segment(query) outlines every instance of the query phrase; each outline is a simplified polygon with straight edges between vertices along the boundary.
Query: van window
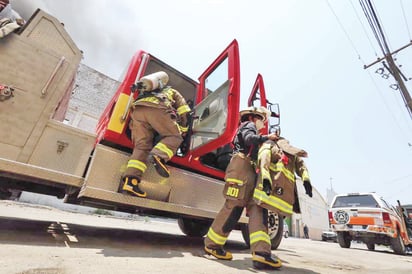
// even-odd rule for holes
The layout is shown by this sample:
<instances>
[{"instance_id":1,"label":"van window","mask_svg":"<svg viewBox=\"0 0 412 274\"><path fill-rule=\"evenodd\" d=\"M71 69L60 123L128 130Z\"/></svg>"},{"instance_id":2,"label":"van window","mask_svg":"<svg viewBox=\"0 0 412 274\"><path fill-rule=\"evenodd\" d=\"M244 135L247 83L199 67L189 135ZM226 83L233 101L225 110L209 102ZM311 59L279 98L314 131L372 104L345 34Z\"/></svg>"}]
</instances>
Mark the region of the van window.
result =
<instances>
[{"instance_id":1,"label":"van window","mask_svg":"<svg viewBox=\"0 0 412 274\"><path fill-rule=\"evenodd\" d=\"M334 204L333 203L332 208L347 207L379 207L378 203L376 201L372 195L357 195L355 196L340 196L336 197Z\"/></svg>"}]
</instances>

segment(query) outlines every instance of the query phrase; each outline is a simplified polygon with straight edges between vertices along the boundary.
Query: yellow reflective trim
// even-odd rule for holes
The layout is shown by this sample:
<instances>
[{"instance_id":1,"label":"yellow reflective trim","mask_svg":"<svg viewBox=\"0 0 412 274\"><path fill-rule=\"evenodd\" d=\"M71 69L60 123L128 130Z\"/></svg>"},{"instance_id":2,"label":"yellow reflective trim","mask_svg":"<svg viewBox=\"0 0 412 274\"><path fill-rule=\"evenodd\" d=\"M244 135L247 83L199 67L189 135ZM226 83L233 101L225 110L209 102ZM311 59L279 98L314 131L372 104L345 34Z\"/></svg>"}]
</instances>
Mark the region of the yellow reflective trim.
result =
<instances>
[{"instance_id":1,"label":"yellow reflective trim","mask_svg":"<svg viewBox=\"0 0 412 274\"><path fill-rule=\"evenodd\" d=\"M270 238L268 234L266 232L262 231L256 231L258 232L251 233L250 236L250 243L251 245L260 241L263 241L269 244L271 244Z\"/></svg>"},{"instance_id":2,"label":"yellow reflective trim","mask_svg":"<svg viewBox=\"0 0 412 274\"><path fill-rule=\"evenodd\" d=\"M178 107L177 111L178 115L181 115L185 113L190 111L191 110L189 106L186 104L184 105L183 105L179 107Z\"/></svg>"},{"instance_id":3,"label":"yellow reflective trim","mask_svg":"<svg viewBox=\"0 0 412 274\"><path fill-rule=\"evenodd\" d=\"M129 95L122 93L119 96L117 101L115 105L107 127L108 129L109 130L118 133L122 133L126 123L121 119L125 110L129 99Z\"/></svg>"},{"instance_id":4,"label":"yellow reflective trim","mask_svg":"<svg viewBox=\"0 0 412 274\"><path fill-rule=\"evenodd\" d=\"M163 152L167 154L169 158L172 158L174 153L173 152L173 151L164 144L159 142L159 143L156 144L155 148L158 149Z\"/></svg>"},{"instance_id":5,"label":"yellow reflective trim","mask_svg":"<svg viewBox=\"0 0 412 274\"><path fill-rule=\"evenodd\" d=\"M233 178L227 178L226 180L227 182L231 182L235 183L239 185L243 185L244 182L241 180Z\"/></svg>"},{"instance_id":6,"label":"yellow reflective trim","mask_svg":"<svg viewBox=\"0 0 412 274\"><path fill-rule=\"evenodd\" d=\"M255 188L254 192L253 197L258 200L282 211L288 214L292 214L293 212L293 206L283 200L272 195L268 196L266 193L261 190Z\"/></svg>"},{"instance_id":7,"label":"yellow reflective trim","mask_svg":"<svg viewBox=\"0 0 412 274\"><path fill-rule=\"evenodd\" d=\"M275 172L282 172L291 182L295 182L295 178L294 174L290 171L284 166L283 162L280 161L275 164L272 163L270 166L270 170L274 171Z\"/></svg>"},{"instance_id":8,"label":"yellow reflective trim","mask_svg":"<svg viewBox=\"0 0 412 274\"><path fill-rule=\"evenodd\" d=\"M162 93L163 93L167 96L169 101L175 101L173 100L174 90L172 88L168 88L162 91Z\"/></svg>"},{"instance_id":9,"label":"yellow reflective trim","mask_svg":"<svg viewBox=\"0 0 412 274\"><path fill-rule=\"evenodd\" d=\"M271 144L267 143L263 143L265 144L262 144L259 150L260 151L262 151L268 149L270 150L271 148Z\"/></svg>"},{"instance_id":10,"label":"yellow reflective trim","mask_svg":"<svg viewBox=\"0 0 412 274\"><path fill-rule=\"evenodd\" d=\"M140 99L134 102L134 105L136 105L136 103L143 102L148 102L156 104L159 104L159 99L153 96L152 97L148 97Z\"/></svg>"},{"instance_id":11,"label":"yellow reflective trim","mask_svg":"<svg viewBox=\"0 0 412 274\"><path fill-rule=\"evenodd\" d=\"M179 125L179 130L184 133L187 132L188 132L188 127L184 127Z\"/></svg>"},{"instance_id":12,"label":"yellow reflective trim","mask_svg":"<svg viewBox=\"0 0 412 274\"><path fill-rule=\"evenodd\" d=\"M273 181L271 179L270 172L266 169L261 169L262 177L262 179L267 179L271 181L269 182Z\"/></svg>"},{"instance_id":13,"label":"yellow reflective trim","mask_svg":"<svg viewBox=\"0 0 412 274\"><path fill-rule=\"evenodd\" d=\"M302 173L302 180L305 181L309 181L310 180L309 175L307 170L305 169Z\"/></svg>"},{"instance_id":14,"label":"yellow reflective trim","mask_svg":"<svg viewBox=\"0 0 412 274\"><path fill-rule=\"evenodd\" d=\"M129 160L127 166L127 168L134 168L139 170L143 172L145 172L147 168L147 166L144 162L137 160Z\"/></svg>"},{"instance_id":15,"label":"yellow reflective trim","mask_svg":"<svg viewBox=\"0 0 412 274\"><path fill-rule=\"evenodd\" d=\"M207 237L215 243L219 245L224 245L227 239L227 237L222 236L213 231L213 230L211 227L208 232Z\"/></svg>"},{"instance_id":16,"label":"yellow reflective trim","mask_svg":"<svg viewBox=\"0 0 412 274\"><path fill-rule=\"evenodd\" d=\"M271 145L267 143L263 143L258 152L258 157L259 159L263 157L262 154L265 153L269 152L271 149Z\"/></svg>"}]
</instances>

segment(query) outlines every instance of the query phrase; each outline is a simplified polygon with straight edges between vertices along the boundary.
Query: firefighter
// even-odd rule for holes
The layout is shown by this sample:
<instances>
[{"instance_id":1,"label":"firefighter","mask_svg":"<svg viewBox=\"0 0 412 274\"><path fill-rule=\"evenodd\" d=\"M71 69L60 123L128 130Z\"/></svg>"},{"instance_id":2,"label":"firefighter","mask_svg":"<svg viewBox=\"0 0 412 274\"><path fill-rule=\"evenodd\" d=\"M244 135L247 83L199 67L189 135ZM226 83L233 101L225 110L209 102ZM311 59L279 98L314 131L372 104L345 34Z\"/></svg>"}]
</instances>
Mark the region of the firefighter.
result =
<instances>
[{"instance_id":1,"label":"firefighter","mask_svg":"<svg viewBox=\"0 0 412 274\"><path fill-rule=\"evenodd\" d=\"M293 212L300 213L300 209L297 197L295 173L302 179L306 194L312 198L312 187L309 176L308 170L302 158L309 156L305 150L294 147L284 137L279 137L278 141L267 141L260 147L258 156L259 172L258 182L253 196L256 202L263 207L275 212L282 216L290 216Z\"/></svg>"},{"instance_id":2,"label":"firefighter","mask_svg":"<svg viewBox=\"0 0 412 274\"><path fill-rule=\"evenodd\" d=\"M139 90L139 95L133 104L131 113L131 117L129 126L134 147L133 152L127 164L127 168L122 177L122 182L121 191L125 193L141 197L145 197L148 195L138 187L143 174L147 168L147 164L150 163L154 165L157 172L164 177L169 177L170 173L165 163L173 157L183 140L183 136L188 132L188 115L191 110L183 96L176 90L166 85L169 79L168 75L165 72L161 71L143 77L138 83L132 86L132 90ZM154 139L156 132L159 136L161 140L154 144Z\"/></svg>"},{"instance_id":3,"label":"firefighter","mask_svg":"<svg viewBox=\"0 0 412 274\"><path fill-rule=\"evenodd\" d=\"M13 10L9 0L0 0L0 19L4 19L7 18L11 20L11 22L15 22L20 26L21 26L25 24L25 20L14 10Z\"/></svg>"},{"instance_id":4,"label":"firefighter","mask_svg":"<svg viewBox=\"0 0 412 274\"><path fill-rule=\"evenodd\" d=\"M247 208L249 219L250 243L252 255L253 265L257 269L266 268L272 269L281 267L281 261L275 256L271 255L271 242L267 230L267 210L260 207L253 201L253 190L255 186L256 176L255 166L257 158L257 153L260 145L267 140L277 140L277 135L273 133L265 136L259 135L259 130L264 127L264 122L267 120L270 113L266 108L260 107L250 107L240 112L241 122L233 142L234 148L233 155L226 170L225 179L225 184L223 194L226 199L225 204L217 215L210 228L204 241L204 249L207 255L211 255L218 259L227 260L232 260L232 255L229 251L225 251L223 247L230 233L239 220L244 207Z\"/></svg>"},{"instance_id":5,"label":"firefighter","mask_svg":"<svg viewBox=\"0 0 412 274\"><path fill-rule=\"evenodd\" d=\"M16 30L25 24L25 22L17 12L12 9L11 5L8 0L0 0L0 38L2 38L14 31Z\"/></svg>"}]
</instances>

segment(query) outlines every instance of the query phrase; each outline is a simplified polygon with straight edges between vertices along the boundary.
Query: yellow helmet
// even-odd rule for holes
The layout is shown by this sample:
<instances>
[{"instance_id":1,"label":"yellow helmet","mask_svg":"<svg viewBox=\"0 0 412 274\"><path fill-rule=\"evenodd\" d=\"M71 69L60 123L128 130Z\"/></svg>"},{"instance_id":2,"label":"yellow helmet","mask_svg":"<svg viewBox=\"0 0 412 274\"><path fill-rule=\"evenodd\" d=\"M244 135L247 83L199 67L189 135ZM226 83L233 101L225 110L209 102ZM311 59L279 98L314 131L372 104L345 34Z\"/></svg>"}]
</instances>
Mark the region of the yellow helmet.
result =
<instances>
[{"instance_id":1,"label":"yellow helmet","mask_svg":"<svg viewBox=\"0 0 412 274\"><path fill-rule=\"evenodd\" d=\"M241 111L240 112L240 117L251 114L260 116L261 117L263 122L266 122L269 118L271 114L271 113L268 109L262 106L258 107L251 106Z\"/></svg>"}]
</instances>

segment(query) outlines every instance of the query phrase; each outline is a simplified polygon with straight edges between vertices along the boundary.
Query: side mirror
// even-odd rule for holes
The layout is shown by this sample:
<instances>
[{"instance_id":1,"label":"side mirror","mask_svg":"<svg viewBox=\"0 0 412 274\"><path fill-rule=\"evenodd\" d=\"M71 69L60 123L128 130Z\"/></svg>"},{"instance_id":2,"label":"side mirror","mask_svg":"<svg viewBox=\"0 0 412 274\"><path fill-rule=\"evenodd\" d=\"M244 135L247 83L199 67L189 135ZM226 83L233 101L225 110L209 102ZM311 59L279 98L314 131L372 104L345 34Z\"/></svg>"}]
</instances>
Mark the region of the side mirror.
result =
<instances>
[{"instance_id":1,"label":"side mirror","mask_svg":"<svg viewBox=\"0 0 412 274\"><path fill-rule=\"evenodd\" d=\"M268 108L271 113L268 124L269 124L269 128L271 131L272 127L279 126L280 124L280 111L279 104L276 103L276 104L269 103Z\"/></svg>"},{"instance_id":2,"label":"side mirror","mask_svg":"<svg viewBox=\"0 0 412 274\"><path fill-rule=\"evenodd\" d=\"M270 126L269 131L269 133L275 133L279 136L281 136L281 129L279 125L272 125L274 126Z\"/></svg>"}]
</instances>

